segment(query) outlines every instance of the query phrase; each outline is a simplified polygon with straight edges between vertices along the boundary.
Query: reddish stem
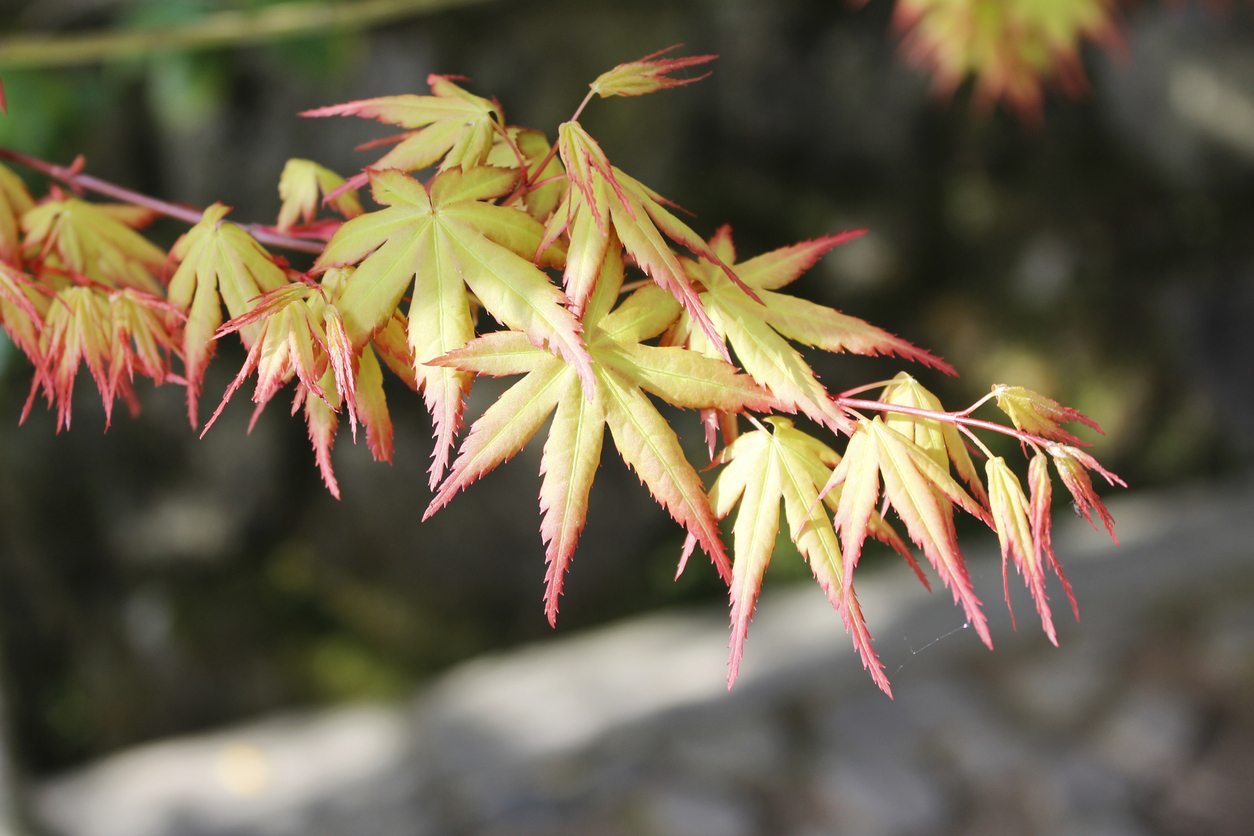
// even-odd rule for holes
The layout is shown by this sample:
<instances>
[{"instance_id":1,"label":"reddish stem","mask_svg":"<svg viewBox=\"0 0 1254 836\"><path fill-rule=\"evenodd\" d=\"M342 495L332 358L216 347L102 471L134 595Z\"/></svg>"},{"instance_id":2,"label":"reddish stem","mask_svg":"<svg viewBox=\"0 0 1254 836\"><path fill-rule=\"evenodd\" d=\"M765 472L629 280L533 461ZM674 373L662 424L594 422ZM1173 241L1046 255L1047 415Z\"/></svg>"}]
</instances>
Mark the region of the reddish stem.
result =
<instances>
[{"instance_id":1,"label":"reddish stem","mask_svg":"<svg viewBox=\"0 0 1254 836\"><path fill-rule=\"evenodd\" d=\"M944 412L877 401L843 397L839 397L834 400L839 406L850 409L871 410L881 412L893 412L948 423L962 427L973 427L1013 437L1022 443L1034 446L1048 445L1050 442L1046 439L1016 430L1010 427L982 419L972 418L963 413Z\"/></svg>"},{"instance_id":2,"label":"reddish stem","mask_svg":"<svg viewBox=\"0 0 1254 836\"><path fill-rule=\"evenodd\" d=\"M11 149L0 147L0 158L9 160L41 173L50 178L61 182L75 191L85 190L116 199L125 203L149 209L159 214L194 225L200 222L203 212L197 209L172 203L148 196L80 172L75 168L62 167ZM318 242L274 233L257 224L239 224L259 242L276 247L315 254L321 253L324 246Z\"/></svg>"},{"instance_id":3,"label":"reddish stem","mask_svg":"<svg viewBox=\"0 0 1254 836\"><path fill-rule=\"evenodd\" d=\"M538 176L543 172L558 150L558 142L556 138L552 145L535 170L534 176ZM577 122L582 113L594 96L595 91L589 90L571 117L567 122ZM529 176L525 185L530 190L536 187Z\"/></svg>"}]
</instances>

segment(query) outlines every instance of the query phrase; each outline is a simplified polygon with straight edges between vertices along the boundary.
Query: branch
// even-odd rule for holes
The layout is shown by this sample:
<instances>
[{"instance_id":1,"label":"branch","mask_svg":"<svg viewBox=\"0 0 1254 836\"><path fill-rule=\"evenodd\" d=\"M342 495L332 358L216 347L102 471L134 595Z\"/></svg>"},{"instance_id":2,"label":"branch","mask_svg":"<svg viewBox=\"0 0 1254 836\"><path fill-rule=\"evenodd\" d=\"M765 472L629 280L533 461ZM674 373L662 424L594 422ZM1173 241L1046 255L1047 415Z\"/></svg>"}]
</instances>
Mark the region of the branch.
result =
<instances>
[{"instance_id":1,"label":"branch","mask_svg":"<svg viewBox=\"0 0 1254 836\"><path fill-rule=\"evenodd\" d=\"M82 65L160 52L187 51L243 46L325 31L363 29L392 20L477 3L484 0L359 0L345 3L291 2L253 11L224 11L212 13L191 24L139 30L134 29L82 35L33 35L0 40L0 67L17 68Z\"/></svg>"},{"instance_id":2,"label":"branch","mask_svg":"<svg viewBox=\"0 0 1254 836\"><path fill-rule=\"evenodd\" d=\"M834 398L837 405L852 410L858 409L897 413L951 424L961 427L972 427L994 432L1012 437L1025 444L1035 447L1047 446L1053 443L1049 439L1029 434L1007 426L986 420L968 417L968 409L958 413L937 411L877 401L843 397Z\"/></svg>"},{"instance_id":3,"label":"branch","mask_svg":"<svg viewBox=\"0 0 1254 836\"><path fill-rule=\"evenodd\" d=\"M201 210L165 201L139 193L83 173L79 169L81 158L71 167L58 166L40 159L0 146L0 159L7 159L41 173L64 184L74 191L88 190L130 204L143 207L165 216L177 219L192 225L199 223L203 214ZM258 224L239 224L259 242L274 247L314 254L320 254L324 248L323 244L305 239L275 233Z\"/></svg>"}]
</instances>

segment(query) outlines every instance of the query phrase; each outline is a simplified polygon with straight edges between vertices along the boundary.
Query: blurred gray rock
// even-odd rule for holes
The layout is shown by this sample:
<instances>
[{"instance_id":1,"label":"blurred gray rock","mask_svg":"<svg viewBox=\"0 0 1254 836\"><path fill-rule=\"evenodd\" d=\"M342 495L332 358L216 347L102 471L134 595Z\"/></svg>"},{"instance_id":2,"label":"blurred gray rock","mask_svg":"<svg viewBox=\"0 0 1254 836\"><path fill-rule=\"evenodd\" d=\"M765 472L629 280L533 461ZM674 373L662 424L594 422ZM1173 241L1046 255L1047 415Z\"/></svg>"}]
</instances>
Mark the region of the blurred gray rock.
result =
<instances>
[{"instance_id":1,"label":"blurred gray rock","mask_svg":"<svg viewBox=\"0 0 1254 836\"><path fill-rule=\"evenodd\" d=\"M1223 490L1182 492L1113 503L1126 545L1116 550L1064 520L1057 538L1086 615L1075 639L1052 649L1038 632L996 623L997 655L988 654L964 631L946 627L947 595L925 600L906 570L865 574L861 596L878 637L954 636L919 646L894 673L895 702L878 694L862 672L824 598L810 589L766 589L741 680L729 695L724 689L725 625L721 611L653 616L467 663L438 680L407 704L338 708L272 718L217 732L140 747L43 783L35 789L35 809L45 826L64 836L340 836L465 833L487 834L1066 833L1120 836L1156 832L1238 833L1248 820L1254 698L1247 692L1221 692L1222 711L1204 669L1248 638L1254 486L1234 483ZM979 594L992 599L1000 589L994 554L973 557Z\"/></svg>"}]
</instances>

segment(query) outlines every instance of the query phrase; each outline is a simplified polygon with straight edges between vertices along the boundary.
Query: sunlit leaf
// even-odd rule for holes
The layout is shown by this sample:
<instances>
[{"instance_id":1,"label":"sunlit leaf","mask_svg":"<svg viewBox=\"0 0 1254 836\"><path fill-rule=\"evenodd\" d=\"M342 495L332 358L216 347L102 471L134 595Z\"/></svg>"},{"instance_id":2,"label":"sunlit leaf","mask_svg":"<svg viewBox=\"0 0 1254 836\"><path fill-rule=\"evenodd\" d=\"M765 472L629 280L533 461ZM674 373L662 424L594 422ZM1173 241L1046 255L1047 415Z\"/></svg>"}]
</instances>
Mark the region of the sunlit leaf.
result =
<instances>
[{"instance_id":1,"label":"sunlit leaf","mask_svg":"<svg viewBox=\"0 0 1254 836\"><path fill-rule=\"evenodd\" d=\"M656 501L695 537L727 581L732 573L700 478L688 462L673 430L644 393L648 392L682 406L714 406L727 411L770 408L771 398L749 379L721 361L697 356L678 356L671 350L640 344L667 327L677 309L651 285L638 290L607 314L623 280L622 256L611 250L584 315L585 336L597 384L590 399L570 362L534 348L522 334L508 332L484 335L437 362L469 373L497 375L526 374L473 424L450 472L427 509L424 519L449 502L454 495L521 450L554 411L558 410L545 446L541 503L547 563L546 613L554 621L564 574L568 568L587 513L587 499L599 458L604 429L608 428L620 457L635 471ZM645 315L661 299L672 309L668 318Z\"/></svg>"},{"instance_id":2,"label":"sunlit leaf","mask_svg":"<svg viewBox=\"0 0 1254 836\"><path fill-rule=\"evenodd\" d=\"M1114 519L1093 488L1089 471L1097 472L1110 485L1127 486L1122 479L1100 465L1095 458L1081 450L1069 445L1050 445L1047 449L1063 482L1073 499L1077 513L1084 517L1096 528L1095 516L1101 521L1109 535L1117 542L1118 538L1114 531Z\"/></svg>"},{"instance_id":3,"label":"sunlit leaf","mask_svg":"<svg viewBox=\"0 0 1254 836\"><path fill-rule=\"evenodd\" d=\"M684 78L669 75L679 70L702 65L717 59L716 55L702 55L667 58L660 57L682 46L677 44L634 61L621 64L602 74L589 85L593 93L603 98L618 96L640 96L666 89L696 82L708 77L709 73Z\"/></svg>"},{"instance_id":4,"label":"sunlit leaf","mask_svg":"<svg viewBox=\"0 0 1254 836\"><path fill-rule=\"evenodd\" d=\"M882 664L874 650L833 525L819 499L821 489L838 457L830 448L798 430L786 418L766 418L769 427L743 434L721 452L715 463L725 465L710 491L711 503L720 519L740 505L733 527L734 565L730 590L732 633L728 683L730 688L737 676L747 630L776 541L782 500L791 536L832 605L841 613L865 668L879 687L891 697L891 690Z\"/></svg>"},{"instance_id":5,"label":"sunlit leaf","mask_svg":"<svg viewBox=\"0 0 1254 836\"><path fill-rule=\"evenodd\" d=\"M205 368L214 351L214 335L222 321L223 304L232 318L243 316L251 310L253 298L287 284L286 275L265 249L242 228L225 220L229 208L221 204L215 204L204 211L202 220L176 242L170 256L180 264L170 280L168 300L187 316L183 334L183 353L188 396L188 417L194 428L198 423L198 401ZM255 324L239 329L245 347L251 348L259 330Z\"/></svg>"},{"instance_id":6,"label":"sunlit leaf","mask_svg":"<svg viewBox=\"0 0 1254 836\"><path fill-rule=\"evenodd\" d=\"M287 161L280 175L278 190L282 202L275 228L284 233L299 225L308 226L313 223L324 198L338 192L334 197L328 199L328 204L346 219L362 214L362 206L354 190L339 190L345 183L344 178L327 168L309 160L294 158Z\"/></svg>"},{"instance_id":7,"label":"sunlit leaf","mask_svg":"<svg viewBox=\"0 0 1254 836\"><path fill-rule=\"evenodd\" d=\"M34 206L34 202L22 180L8 168L0 163L0 261L16 266L20 263L21 247L20 220L23 214Z\"/></svg>"},{"instance_id":8,"label":"sunlit leaf","mask_svg":"<svg viewBox=\"0 0 1254 836\"><path fill-rule=\"evenodd\" d=\"M490 152L502 117L499 105L470 93L455 83L453 76L428 75L432 95L395 95L362 100L305 111L301 115L309 117L358 116L405 128L405 133L361 146L367 148L382 144L394 144L382 158L369 166L369 170L395 169L406 172L421 170L440 163L440 170L482 165ZM348 179L348 188L358 188L368 183L368 171Z\"/></svg>"},{"instance_id":9,"label":"sunlit leaf","mask_svg":"<svg viewBox=\"0 0 1254 836\"><path fill-rule=\"evenodd\" d=\"M1073 422L1080 423L1098 432L1102 432L1100 425L1079 411L1062 405L1056 401L1024 387L997 384L992 388L996 395L996 404L1011 420L1016 428L1036 436L1075 445L1082 443L1077 437L1063 428L1062 424Z\"/></svg>"},{"instance_id":10,"label":"sunlit leaf","mask_svg":"<svg viewBox=\"0 0 1254 836\"><path fill-rule=\"evenodd\" d=\"M121 213L106 205L91 204L75 198L68 197L43 202L22 215L21 226L24 234L23 251L26 259L37 264L40 275L48 274L54 286L60 287L72 283L94 282L110 288L131 288L157 294L163 292L157 277L165 262L165 253L137 233L127 222L145 222L153 216L147 210L131 211L129 206Z\"/></svg>"},{"instance_id":11,"label":"sunlit leaf","mask_svg":"<svg viewBox=\"0 0 1254 836\"><path fill-rule=\"evenodd\" d=\"M722 227L708 245L761 299L756 302L729 280L722 268L708 261L684 261L690 277L700 290L700 303L709 314L717 335L717 344L712 346L686 310L670 339L701 353L713 354L727 342L745 371L777 397L783 409L798 412L837 431L848 432L849 420L832 399L800 352L789 344L789 339L828 351L867 354L895 354L952 373L952 369L937 357L857 318L774 290L789 284L831 248L861 236L861 229L787 247L737 263L730 228Z\"/></svg>"},{"instance_id":12,"label":"sunlit leaf","mask_svg":"<svg viewBox=\"0 0 1254 836\"><path fill-rule=\"evenodd\" d=\"M443 473L458 429L471 376L454 368L432 366L428 362L466 344L475 334L468 289L494 318L556 352L572 363L586 387L594 385L578 322L564 305L564 296L529 259L540 242L540 225L523 211L486 202L509 192L519 173L513 170L480 168L465 172L451 169L435 178L429 188L400 172L380 172L372 177L373 198L386 208L349 220L338 230L315 265L315 273L334 266L357 265L337 305L353 345L361 345L390 320L406 292L410 292L408 337L415 362L415 371L436 426L437 443L430 474L433 487Z\"/></svg>"}]
</instances>

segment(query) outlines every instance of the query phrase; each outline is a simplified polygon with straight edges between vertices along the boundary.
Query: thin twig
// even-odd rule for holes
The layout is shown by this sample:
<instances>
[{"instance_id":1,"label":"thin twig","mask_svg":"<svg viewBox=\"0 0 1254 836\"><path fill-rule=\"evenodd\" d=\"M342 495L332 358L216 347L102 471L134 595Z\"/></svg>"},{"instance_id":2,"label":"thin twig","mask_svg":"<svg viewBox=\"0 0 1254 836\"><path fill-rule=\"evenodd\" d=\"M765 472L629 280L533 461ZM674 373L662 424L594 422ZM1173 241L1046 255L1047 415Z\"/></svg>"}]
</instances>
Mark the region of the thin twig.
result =
<instances>
[{"instance_id":1,"label":"thin twig","mask_svg":"<svg viewBox=\"0 0 1254 836\"><path fill-rule=\"evenodd\" d=\"M963 413L944 412L877 401L843 397L834 399L838 406L852 410L862 409L883 412L891 412L948 423L962 427L973 427L1013 437L1023 443L1035 446L1049 444L1048 440L994 422L969 417Z\"/></svg>"},{"instance_id":2,"label":"thin twig","mask_svg":"<svg viewBox=\"0 0 1254 836\"><path fill-rule=\"evenodd\" d=\"M221 11L208 14L191 24L76 35L29 35L0 39L0 68L56 67L89 64L148 54L236 47L264 43L285 38L337 30L360 30L389 21L479 3L485 0L359 0L346 3L310 2L291 2L250 11Z\"/></svg>"},{"instance_id":3,"label":"thin twig","mask_svg":"<svg viewBox=\"0 0 1254 836\"><path fill-rule=\"evenodd\" d=\"M557 153L559 143L556 138L545 155L541 160L532 173L527 178L525 185L529 191L539 187L532 179L540 176ZM585 96L567 122L577 122L582 113L594 96L595 91L590 90Z\"/></svg>"},{"instance_id":4,"label":"thin twig","mask_svg":"<svg viewBox=\"0 0 1254 836\"><path fill-rule=\"evenodd\" d=\"M77 163L72 167L59 166L20 152L0 147L0 159L7 159L41 173L50 178L58 181L75 191L86 190L118 200L125 203L143 207L162 215L194 225L200 222L203 212L198 209L161 200L117 185L93 176L81 173ZM322 243L301 238L274 233L257 224L239 224L259 242L274 247L314 254L320 254L325 247Z\"/></svg>"}]
</instances>

